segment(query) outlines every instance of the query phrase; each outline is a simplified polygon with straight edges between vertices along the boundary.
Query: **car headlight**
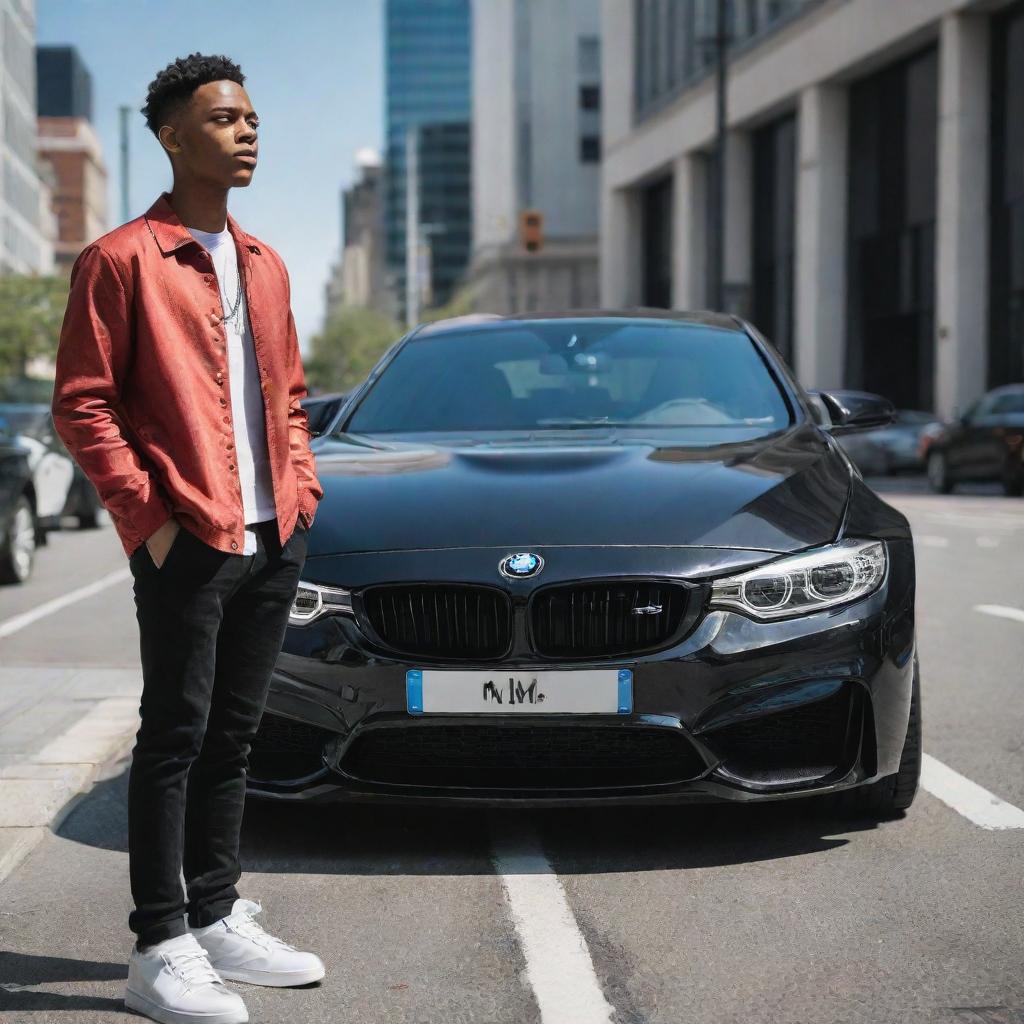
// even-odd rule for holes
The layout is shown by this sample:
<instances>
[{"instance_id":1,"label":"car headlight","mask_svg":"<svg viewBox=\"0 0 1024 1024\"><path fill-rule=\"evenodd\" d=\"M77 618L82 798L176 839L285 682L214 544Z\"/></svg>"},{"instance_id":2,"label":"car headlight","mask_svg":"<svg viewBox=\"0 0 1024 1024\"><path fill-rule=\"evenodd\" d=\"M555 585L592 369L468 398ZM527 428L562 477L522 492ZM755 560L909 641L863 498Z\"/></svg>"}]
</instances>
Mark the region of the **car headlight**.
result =
<instances>
[{"instance_id":1,"label":"car headlight","mask_svg":"<svg viewBox=\"0 0 1024 1024\"><path fill-rule=\"evenodd\" d=\"M820 611L861 598L878 589L886 576L887 560L885 544L878 541L843 540L838 543L781 559L732 577L715 581L712 588L711 607L734 609L753 619L765 621Z\"/></svg>"},{"instance_id":2,"label":"car headlight","mask_svg":"<svg viewBox=\"0 0 1024 1024\"><path fill-rule=\"evenodd\" d=\"M328 587L300 580L289 616L289 624L295 626L305 625L326 614L352 614L351 593L345 589Z\"/></svg>"}]
</instances>

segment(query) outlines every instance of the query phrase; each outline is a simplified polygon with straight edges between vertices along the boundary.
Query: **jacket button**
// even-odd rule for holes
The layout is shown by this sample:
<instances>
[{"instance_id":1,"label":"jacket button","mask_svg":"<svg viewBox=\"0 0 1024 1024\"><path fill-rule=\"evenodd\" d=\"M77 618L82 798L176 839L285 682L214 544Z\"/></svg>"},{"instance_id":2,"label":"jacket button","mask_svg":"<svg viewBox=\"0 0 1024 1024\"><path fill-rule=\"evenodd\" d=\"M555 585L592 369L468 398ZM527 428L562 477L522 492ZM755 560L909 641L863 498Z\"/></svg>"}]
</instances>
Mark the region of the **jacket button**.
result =
<instances>
[{"instance_id":1,"label":"jacket button","mask_svg":"<svg viewBox=\"0 0 1024 1024\"><path fill-rule=\"evenodd\" d=\"M226 406L227 403L225 399L221 398L219 402L221 406Z\"/></svg>"},{"instance_id":2,"label":"jacket button","mask_svg":"<svg viewBox=\"0 0 1024 1024\"><path fill-rule=\"evenodd\" d=\"M231 544L232 549L237 549L238 546L237 542L232 541Z\"/></svg>"},{"instance_id":3,"label":"jacket button","mask_svg":"<svg viewBox=\"0 0 1024 1024\"><path fill-rule=\"evenodd\" d=\"M229 470L233 471L235 468L234 464L229 464L228 467Z\"/></svg>"},{"instance_id":4,"label":"jacket button","mask_svg":"<svg viewBox=\"0 0 1024 1024\"><path fill-rule=\"evenodd\" d=\"M222 419L224 423L228 423L229 421L229 417L227 416L223 416Z\"/></svg>"},{"instance_id":5,"label":"jacket button","mask_svg":"<svg viewBox=\"0 0 1024 1024\"><path fill-rule=\"evenodd\" d=\"M234 448L234 444L232 443L227 443L226 446L227 449L230 450Z\"/></svg>"}]
</instances>

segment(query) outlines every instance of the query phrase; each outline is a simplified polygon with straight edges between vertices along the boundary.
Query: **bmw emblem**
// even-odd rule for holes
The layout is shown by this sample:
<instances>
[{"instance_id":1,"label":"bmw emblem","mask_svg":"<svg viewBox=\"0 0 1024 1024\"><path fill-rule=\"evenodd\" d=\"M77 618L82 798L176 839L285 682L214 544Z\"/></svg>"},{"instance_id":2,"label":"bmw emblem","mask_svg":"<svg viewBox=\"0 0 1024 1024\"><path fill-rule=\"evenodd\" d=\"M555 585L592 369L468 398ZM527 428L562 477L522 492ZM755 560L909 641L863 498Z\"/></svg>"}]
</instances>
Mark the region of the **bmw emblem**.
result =
<instances>
[{"instance_id":1,"label":"bmw emblem","mask_svg":"<svg viewBox=\"0 0 1024 1024\"><path fill-rule=\"evenodd\" d=\"M542 557L530 552L517 552L506 556L499 564L499 571L505 577L515 579L527 578L537 575L543 567L544 561Z\"/></svg>"}]
</instances>

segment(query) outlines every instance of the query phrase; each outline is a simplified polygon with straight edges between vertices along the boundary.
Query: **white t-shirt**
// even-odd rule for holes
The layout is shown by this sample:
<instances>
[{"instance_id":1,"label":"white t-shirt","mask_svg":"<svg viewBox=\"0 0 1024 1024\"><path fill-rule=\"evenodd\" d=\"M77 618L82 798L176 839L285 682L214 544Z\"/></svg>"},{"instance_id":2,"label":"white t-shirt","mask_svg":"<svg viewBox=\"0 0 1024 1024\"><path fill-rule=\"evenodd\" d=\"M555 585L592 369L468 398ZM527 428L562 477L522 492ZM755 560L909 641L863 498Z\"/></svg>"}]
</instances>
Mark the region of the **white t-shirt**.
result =
<instances>
[{"instance_id":1,"label":"white t-shirt","mask_svg":"<svg viewBox=\"0 0 1024 1024\"><path fill-rule=\"evenodd\" d=\"M236 314L225 322L228 358L227 376L230 386L235 448L233 454L241 488L246 525L275 518L277 513L274 498L268 451L262 390L243 289ZM190 234L210 252L219 283L224 317L229 316L241 289L237 252L230 231L226 228L214 234L189 227ZM256 551L256 536L254 530L246 529L243 554L250 554Z\"/></svg>"}]
</instances>

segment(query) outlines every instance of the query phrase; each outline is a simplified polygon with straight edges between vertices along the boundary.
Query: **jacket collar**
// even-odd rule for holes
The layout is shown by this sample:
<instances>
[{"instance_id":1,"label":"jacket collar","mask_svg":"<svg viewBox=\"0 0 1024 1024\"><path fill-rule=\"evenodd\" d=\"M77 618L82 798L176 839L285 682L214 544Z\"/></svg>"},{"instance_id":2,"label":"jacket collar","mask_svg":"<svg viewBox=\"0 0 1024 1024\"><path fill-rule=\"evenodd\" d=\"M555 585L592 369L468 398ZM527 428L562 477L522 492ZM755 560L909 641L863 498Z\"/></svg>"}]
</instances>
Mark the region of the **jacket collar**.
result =
<instances>
[{"instance_id":1,"label":"jacket collar","mask_svg":"<svg viewBox=\"0 0 1024 1024\"><path fill-rule=\"evenodd\" d=\"M176 214L169 202L169 194L164 192L143 216L163 255L168 255L187 244L198 244ZM247 257L249 253L261 254L261 250L256 239L243 230L230 214L227 214L227 225L239 249Z\"/></svg>"}]
</instances>

